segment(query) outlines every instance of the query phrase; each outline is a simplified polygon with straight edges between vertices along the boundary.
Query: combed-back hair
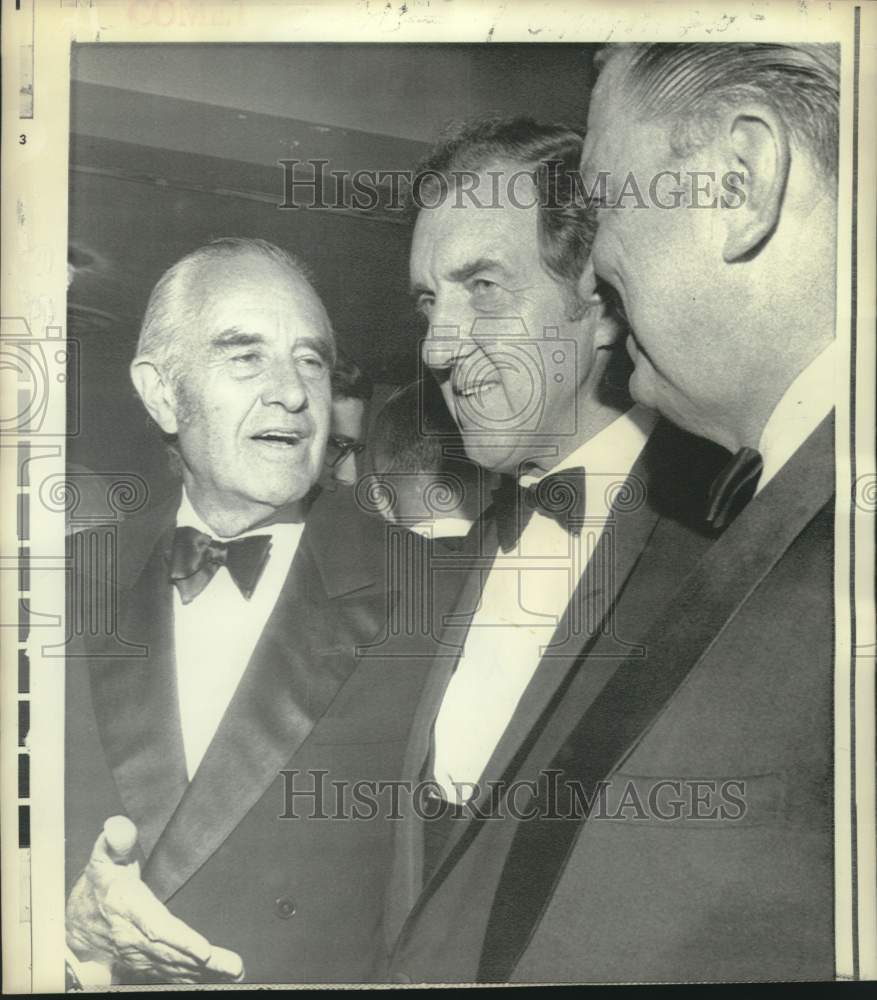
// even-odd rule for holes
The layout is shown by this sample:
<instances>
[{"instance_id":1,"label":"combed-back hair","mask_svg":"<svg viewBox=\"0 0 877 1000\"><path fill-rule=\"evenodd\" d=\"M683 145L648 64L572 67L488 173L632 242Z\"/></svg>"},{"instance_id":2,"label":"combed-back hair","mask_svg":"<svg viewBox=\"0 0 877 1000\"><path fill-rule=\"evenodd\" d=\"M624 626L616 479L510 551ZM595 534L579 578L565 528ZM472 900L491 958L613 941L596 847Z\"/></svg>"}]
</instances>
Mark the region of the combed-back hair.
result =
<instances>
[{"instance_id":1,"label":"combed-back hair","mask_svg":"<svg viewBox=\"0 0 877 1000\"><path fill-rule=\"evenodd\" d=\"M456 469L459 463L468 464L459 431L433 379L425 378L411 383L395 391L388 399L376 416L371 433L371 447L374 456L385 455L389 458L387 465L375 470L381 474L392 472L421 473L438 473L452 464Z\"/></svg>"},{"instance_id":2,"label":"combed-back hair","mask_svg":"<svg viewBox=\"0 0 877 1000\"><path fill-rule=\"evenodd\" d=\"M368 374L346 355L338 351L331 379L332 394L334 399L354 399L361 400L366 403L371 400L374 392L374 385Z\"/></svg>"},{"instance_id":3,"label":"combed-back hair","mask_svg":"<svg viewBox=\"0 0 877 1000\"><path fill-rule=\"evenodd\" d=\"M449 124L439 142L415 170L415 185L420 177L424 191L439 186L441 177L447 190L453 190L465 175L480 174L503 163L510 163L531 174L538 193L540 253L545 267L558 282L575 286L585 268L596 230L594 214L589 212L583 197L579 169L584 138L583 132L563 124L542 124L529 117L504 117L491 115ZM410 208L417 212L418 204L409 199Z\"/></svg>"},{"instance_id":4,"label":"combed-back hair","mask_svg":"<svg viewBox=\"0 0 877 1000\"><path fill-rule=\"evenodd\" d=\"M194 294L195 285L208 265L241 256L253 255L270 261L308 285L312 285L309 273L305 266L288 252L264 240L239 237L223 237L215 240L188 253L164 272L152 290L141 325L136 355L152 360L174 378L179 375L186 354L185 331L196 318L199 297Z\"/></svg>"},{"instance_id":5,"label":"combed-back hair","mask_svg":"<svg viewBox=\"0 0 877 1000\"><path fill-rule=\"evenodd\" d=\"M638 43L603 47L594 61L599 69L621 54L628 54L624 75L633 110L649 118L669 117L675 121L671 144L677 155L683 155L710 138L717 110L752 100L768 105L786 123L798 145L808 151L826 178L837 176L839 113L839 45L833 44L703 43Z\"/></svg>"}]
</instances>

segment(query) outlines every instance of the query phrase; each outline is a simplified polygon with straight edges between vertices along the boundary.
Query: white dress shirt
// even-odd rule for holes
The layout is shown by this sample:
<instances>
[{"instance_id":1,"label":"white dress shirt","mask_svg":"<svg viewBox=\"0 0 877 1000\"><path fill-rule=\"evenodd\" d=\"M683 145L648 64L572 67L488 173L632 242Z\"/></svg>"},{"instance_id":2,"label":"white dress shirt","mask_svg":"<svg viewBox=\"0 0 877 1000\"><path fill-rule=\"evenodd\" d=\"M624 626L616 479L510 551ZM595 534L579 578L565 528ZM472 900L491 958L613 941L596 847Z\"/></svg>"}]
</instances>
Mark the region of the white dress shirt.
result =
<instances>
[{"instance_id":1,"label":"white dress shirt","mask_svg":"<svg viewBox=\"0 0 877 1000\"><path fill-rule=\"evenodd\" d=\"M586 468L585 523L578 539L551 518L535 510L523 531L515 549L505 554L499 549L485 581L480 604L472 619L462 653L438 711L434 732L434 777L449 802L466 801L505 730L551 639L583 574L608 519L614 494L611 485L624 482L654 427L656 415L636 405L565 458L551 472L579 466ZM528 486L544 477L523 476L520 485Z\"/></svg>"},{"instance_id":2,"label":"white dress shirt","mask_svg":"<svg viewBox=\"0 0 877 1000\"><path fill-rule=\"evenodd\" d=\"M410 525L405 525L410 531L424 537L433 539L463 537L467 535L474 522L468 519L460 517L438 517L430 520L426 520Z\"/></svg>"},{"instance_id":3,"label":"white dress shirt","mask_svg":"<svg viewBox=\"0 0 877 1000\"><path fill-rule=\"evenodd\" d=\"M201 593L188 605L183 604L174 586L174 638L177 686L183 741L189 780L193 778L229 704L282 589L303 530L304 524L283 523L255 529L234 537L271 534L272 544L268 559L250 600L244 597L225 566L219 569ZM216 539L216 534L202 520L192 506L184 490L176 521L177 527L190 526Z\"/></svg>"},{"instance_id":4,"label":"white dress shirt","mask_svg":"<svg viewBox=\"0 0 877 1000\"><path fill-rule=\"evenodd\" d=\"M790 459L803 443L834 407L836 398L836 342L832 341L792 382L774 409L762 432L759 447L763 462L763 469L756 492L760 492Z\"/></svg>"}]
</instances>

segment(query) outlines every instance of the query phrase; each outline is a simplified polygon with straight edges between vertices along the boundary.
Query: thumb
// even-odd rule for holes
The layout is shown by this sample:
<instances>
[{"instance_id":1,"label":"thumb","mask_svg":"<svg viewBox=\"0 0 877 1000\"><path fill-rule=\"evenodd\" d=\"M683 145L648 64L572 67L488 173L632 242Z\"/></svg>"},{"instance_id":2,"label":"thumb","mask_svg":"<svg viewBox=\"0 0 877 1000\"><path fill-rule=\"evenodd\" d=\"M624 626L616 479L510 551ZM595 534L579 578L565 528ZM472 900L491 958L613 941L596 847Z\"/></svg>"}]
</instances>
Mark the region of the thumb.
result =
<instances>
[{"instance_id":1,"label":"thumb","mask_svg":"<svg viewBox=\"0 0 877 1000\"><path fill-rule=\"evenodd\" d=\"M102 834L97 838L92 855L92 860L99 861L109 861L118 865L128 865L133 859L133 854L137 839L137 830L135 825L129 818L120 815L108 818L105 822Z\"/></svg>"}]
</instances>

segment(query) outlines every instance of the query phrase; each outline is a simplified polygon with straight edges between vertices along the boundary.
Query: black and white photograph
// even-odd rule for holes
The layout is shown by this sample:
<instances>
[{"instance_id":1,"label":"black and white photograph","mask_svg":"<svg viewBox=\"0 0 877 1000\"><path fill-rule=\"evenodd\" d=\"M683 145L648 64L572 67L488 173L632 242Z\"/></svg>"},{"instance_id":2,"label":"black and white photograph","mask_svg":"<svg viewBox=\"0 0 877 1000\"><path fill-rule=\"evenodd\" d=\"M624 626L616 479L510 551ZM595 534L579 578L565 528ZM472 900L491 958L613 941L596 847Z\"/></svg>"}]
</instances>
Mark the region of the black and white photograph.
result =
<instances>
[{"instance_id":1,"label":"black and white photograph","mask_svg":"<svg viewBox=\"0 0 877 1000\"><path fill-rule=\"evenodd\" d=\"M557 4L327 4L322 13L281 4L161 3L31 4L4 36L17 61L4 60L4 255L23 277L3 276L3 563L12 592L3 598L4 992L259 986L823 982L877 978L874 762L874 17L854 3L730 5L561 9ZM51 45L65 68L40 76ZM44 206L36 187L57 179Z\"/></svg>"}]
</instances>

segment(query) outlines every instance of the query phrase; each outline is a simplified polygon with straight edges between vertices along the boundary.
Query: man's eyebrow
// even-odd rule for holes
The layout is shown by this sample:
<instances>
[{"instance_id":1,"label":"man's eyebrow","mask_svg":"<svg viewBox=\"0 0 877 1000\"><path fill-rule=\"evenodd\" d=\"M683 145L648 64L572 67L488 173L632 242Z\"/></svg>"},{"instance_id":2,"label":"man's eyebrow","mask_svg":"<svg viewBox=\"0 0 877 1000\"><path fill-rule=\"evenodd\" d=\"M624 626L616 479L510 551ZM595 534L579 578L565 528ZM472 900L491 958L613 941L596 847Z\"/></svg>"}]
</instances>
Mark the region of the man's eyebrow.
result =
<instances>
[{"instance_id":1,"label":"man's eyebrow","mask_svg":"<svg viewBox=\"0 0 877 1000\"><path fill-rule=\"evenodd\" d=\"M233 327L222 331L210 339L210 346L221 349L243 347L264 343L264 337L260 334L249 332L240 328Z\"/></svg>"},{"instance_id":2,"label":"man's eyebrow","mask_svg":"<svg viewBox=\"0 0 877 1000\"><path fill-rule=\"evenodd\" d=\"M302 347L311 349L318 353L323 360L329 363L334 363L335 358L332 344L328 339L308 336L299 338L294 342L294 350Z\"/></svg>"},{"instance_id":3,"label":"man's eyebrow","mask_svg":"<svg viewBox=\"0 0 877 1000\"><path fill-rule=\"evenodd\" d=\"M452 281L459 282L464 282L481 272L490 270L499 271L508 275L508 269L497 259L485 257L481 257L450 272L449 277Z\"/></svg>"},{"instance_id":4,"label":"man's eyebrow","mask_svg":"<svg viewBox=\"0 0 877 1000\"><path fill-rule=\"evenodd\" d=\"M234 327L222 331L210 340L210 346L215 349L222 350L261 345L266 343L265 336ZM294 349L304 348L314 350L324 360L329 363L334 363L334 353L332 345L329 339L307 336L296 339Z\"/></svg>"},{"instance_id":5,"label":"man's eyebrow","mask_svg":"<svg viewBox=\"0 0 877 1000\"><path fill-rule=\"evenodd\" d=\"M498 259L486 257L482 257L465 264L448 273L448 277L451 281L462 283L468 280L477 274L489 270L501 272L504 276L510 277L510 270ZM413 282L410 286L410 295L415 298L422 294L431 294L433 290L429 287L419 282Z\"/></svg>"}]
</instances>

